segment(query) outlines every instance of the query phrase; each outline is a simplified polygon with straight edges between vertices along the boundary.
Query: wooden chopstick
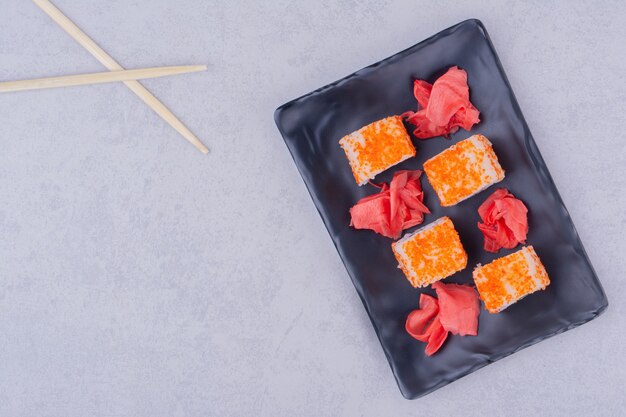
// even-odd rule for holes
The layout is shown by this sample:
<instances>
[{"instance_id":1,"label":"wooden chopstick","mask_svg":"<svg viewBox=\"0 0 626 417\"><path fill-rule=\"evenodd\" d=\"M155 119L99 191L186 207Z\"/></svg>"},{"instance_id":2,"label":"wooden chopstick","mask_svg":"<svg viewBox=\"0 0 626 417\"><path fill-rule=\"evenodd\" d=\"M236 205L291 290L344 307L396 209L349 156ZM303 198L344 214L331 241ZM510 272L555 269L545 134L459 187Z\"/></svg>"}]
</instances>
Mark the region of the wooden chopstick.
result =
<instances>
[{"instance_id":1,"label":"wooden chopstick","mask_svg":"<svg viewBox=\"0 0 626 417\"><path fill-rule=\"evenodd\" d=\"M33 2L51 18L75 40L88 51L109 70L114 71L124 70L124 68L102 49L55 6L49 0L33 0ZM208 148L160 101L141 84L137 81L125 81L124 84L140 98L151 108L186 139L204 154L208 154Z\"/></svg>"},{"instance_id":2,"label":"wooden chopstick","mask_svg":"<svg viewBox=\"0 0 626 417\"><path fill-rule=\"evenodd\" d=\"M62 87L86 85L154 78L186 73L203 71L208 68L204 65L196 65L194 66L174 66L104 72L64 76L42 78L16 81L0 82L0 93Z\"/></svg>"}]
</instances>

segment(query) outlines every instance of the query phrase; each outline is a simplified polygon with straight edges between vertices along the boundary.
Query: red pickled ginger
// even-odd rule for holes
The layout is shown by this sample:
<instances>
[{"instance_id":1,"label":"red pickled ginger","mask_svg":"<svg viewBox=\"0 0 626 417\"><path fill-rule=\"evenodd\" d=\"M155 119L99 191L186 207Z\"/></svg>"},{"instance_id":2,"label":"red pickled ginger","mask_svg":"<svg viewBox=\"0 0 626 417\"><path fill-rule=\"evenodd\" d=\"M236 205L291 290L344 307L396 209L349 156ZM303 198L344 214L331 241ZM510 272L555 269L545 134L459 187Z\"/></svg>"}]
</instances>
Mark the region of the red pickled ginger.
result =
<instances>
[{"instance_id":1,"label":"red pickled ginger","mask_svg":"<svg viewBox=\"0 0 626 417\"><path fill-rule=\"evenodd\" d=\"M413 337L418 340L427 343L425 353L430 356L437 352L446 340L448 333L442 326L439 320L439 310L437 298L424 294L420 294L420 309L412 311L407 318L405 326L406 331Z\"/></svg>"},{"instance_id":2,"label":"red pickled ginger","mask_svg":"<svg viewBox=\"0 0 626 417\"><path fill-rule=\"evenodd\" d=\"M414 95L419 105L417 112L409 111L401 116L416 127L413 133L417 138L425 139L437 136L446 136L457 131L461 127L469 131L472 126L480 121L479 112L470 102L466 71L453 66L432 85L424 80L414 80Z\"/></svg>"},{"instance_id":3,"label":"red pickled ginger","mask_svg":"<svg viewBox=\"0 0 626 417\"><path fill-rule=\"evenodd\" d=\"M420 308L413 311L408 315L405 325L406 332L414 338L427 344L425 350L426 355L431 356L439 350L447 338L449 333L456 334L463 336L469 335L476 336L478 331L479 297L477 292L473 287L456 284L444 284L439 281L432 285L437 294L438 298L425 294L420 295L419 304Z\"/></svg>"},{"instance_id":4,"label":"red pickled ginger","mask_svg":"<svg viewBox=\"0 0 626 417\"><path fill-rule=\"evenodd\" d=\"M350 225L357 229L369 229L389 238L398 238L403 230L414 226L423 222L425 213L431 213L423 203L423 193L420 181L421 170L412 171L404 170L396 172L389 186L383 184L379 193L361 199L350 209L351 221Z\"/></svg>"},{"instance_id":5,"label":"red pickled ginger","mask_svg":"<svg viewBox=\"0 0 626 417\"><path fill-rule=\"evenodd\" d=\"M476 336L478 327L478 318L480 311L480 306L478 293L473 287L457 284L445 284L437 282L432 285L437 294L439 305L439 319L444 329L452 334L464 336L469 335Z\"/></svg>"},{"instance_id":6,"label":"red pickled ginger","mask_svg":"<svg viewBox=\"0 0 626 417\"><path fill-rule=\"evenodd\" d=\"M478 227L484 236L484 249L489 252L497 253L502 248L512 249L520 243L525 243L528 231L528 221L527 214L528 210L522 201L518 199L506 189L502 188L497 190L485 200L478 209L478 211L483 223L478 223Z\"/></svg>"}]
</instances>

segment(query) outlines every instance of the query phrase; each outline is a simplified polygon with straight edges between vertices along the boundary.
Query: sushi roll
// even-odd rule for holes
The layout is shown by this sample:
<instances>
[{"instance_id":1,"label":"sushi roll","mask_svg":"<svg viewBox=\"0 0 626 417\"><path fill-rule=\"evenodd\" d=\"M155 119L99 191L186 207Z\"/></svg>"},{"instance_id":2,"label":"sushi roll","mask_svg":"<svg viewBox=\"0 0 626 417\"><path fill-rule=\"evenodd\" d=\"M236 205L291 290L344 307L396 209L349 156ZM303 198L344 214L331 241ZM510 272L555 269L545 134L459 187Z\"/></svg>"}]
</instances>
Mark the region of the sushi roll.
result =
<instances>
[{"instance_id":1,"label":"sushi roll","mask_svg":"<svg viewBox=\"0 0 626 417\"><path fill-rule=\"evenodd\" d=\"M467 255L462 245L458 234L450 218L443 217L407 235L391 245L392 249L401 269L413 287L423 287L445 278L465 268L467 264Z\"/></svg>"},{"instance_id":2,"label":"sushi roll","mask_svg":"<svg viewBox=\"0 0 626 417\"><path fill-rule=\"evenodd\" d=\"M475 135L461 141L428 160L424 164L424 170L430 183L438 195L442 206L452 206L476 194L490 186L504 179L505 173L499 163L491 143L485 136Z\"/></svg>"},{"instance_id":3,"label":"sushi roll","mask_svg":"<svg viewBox=\"0 0 626 417\"><path fill-rule=\"evenodd\" d=\"M496 259L490 263L483 266L479 265L473 270L473 277L478 291L486 309L491 313L498 313L527 295L546 288L550 283L548 275L536 252L532 246L526 246L518 251L503 257Z\"/></svg>"},{"instance_id":4,"label":"sushi roll","mask_svg":"<svg viewBox=\"0 0 626 417\"><path fill-rule=\"evenodd\" d=\"M362 186L378 174L399 163L411 157L415 156L416 152L400 116L391 116L372 123L340 139L339 143L345 153L351 167L353 175L358 185Z\"/></svg>"}]
</instances>

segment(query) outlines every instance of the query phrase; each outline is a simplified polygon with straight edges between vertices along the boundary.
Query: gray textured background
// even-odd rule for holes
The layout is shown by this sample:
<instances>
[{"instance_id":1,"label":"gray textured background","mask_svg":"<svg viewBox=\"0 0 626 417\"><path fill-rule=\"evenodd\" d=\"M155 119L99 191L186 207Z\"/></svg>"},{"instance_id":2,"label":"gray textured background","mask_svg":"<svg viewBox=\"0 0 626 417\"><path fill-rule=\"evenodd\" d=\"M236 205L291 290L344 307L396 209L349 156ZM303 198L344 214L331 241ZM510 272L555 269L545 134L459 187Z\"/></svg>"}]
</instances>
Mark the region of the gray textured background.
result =
<instances>
[{"instance_id":1,"label":"gray textured background","mask_svg":"<svg viewBox=\"0 0 626 417\"><path fill-rule=\"evenodd\" d=\"M626 9L623 1L497 2L399 1L241 2L117 0L100 1L58 0L57 5L126 67L208 63L209 72L145 82L213 151L205 157L185 142L120 84L0 95L0 416L223 416L556 415L597 416L624 415L626 374L625 314L626 141L622 136L626 96L625 69ZM273 111L280 104L399 51L467 17L479 17L488 28L528 122L574 220L612 304L602 318L506 358L415 402L402 399L371 325L274 124ZM0 80L97 71L104 69L28 0L0 0Z\"/></svg>"}]
</instances>

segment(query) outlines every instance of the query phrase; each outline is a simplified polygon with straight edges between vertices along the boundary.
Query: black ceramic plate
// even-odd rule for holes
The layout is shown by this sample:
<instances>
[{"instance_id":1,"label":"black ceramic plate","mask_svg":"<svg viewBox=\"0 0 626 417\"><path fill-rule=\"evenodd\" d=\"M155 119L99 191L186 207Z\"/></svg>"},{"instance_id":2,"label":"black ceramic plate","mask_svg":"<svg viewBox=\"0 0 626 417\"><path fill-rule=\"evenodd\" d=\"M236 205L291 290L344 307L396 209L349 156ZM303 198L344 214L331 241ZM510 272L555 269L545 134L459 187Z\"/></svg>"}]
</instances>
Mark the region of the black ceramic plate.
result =
<instances>
[{"instance_id":1,"label":"black ceramic plate","mask_svg":"<svg viewBox=\"0 0 626 417\"><path fill-rule=\"evenodd\" d=\"M280 107L275 114L275 120L370 317L403 395L407 398L419 397L507 355L595 318L607 307L607 299L525 121L484 27L479 20L468 20L454 26L400 53ZM373 121L417 108L412 93L412 83L415 78L433 81L454 64L467 70L472 103L481 111L481 122L469 132L460 130L449 139L435 138L424 141L414 139L418 155L379 175L375 181L389 181L397 169L421 169L424 161L451 145L478 132L490 139L507 176L504 181L453 207L443 208L423 175L422 180L426 204L432 212L425 220L426 224L444 215L451 216L469 256L468 268L448 278L444 282L472 283L471 271L477 263L485 263L515 250L503 250L497 256L483 251L483 238L476 225L479 220L477 208L496 187L505 187L528 205L530 230L527 243L533 245L551 277L551 285L544 291L532 294L499 314L492 315L482 310L479 319L479 331L476 337L450 336L440 351L431 357L424 356L424 344L411 338L404 330L405 319L410 311L417 308L420 291L433 292L430 288L421 291L412 288L399 269L390 248L391 240L367 230L356 230L349 227L349 208L361 198L378 191L373 186L356 186L344 153L337 143L341 137Z\"/></svg>"}]
</instances>

